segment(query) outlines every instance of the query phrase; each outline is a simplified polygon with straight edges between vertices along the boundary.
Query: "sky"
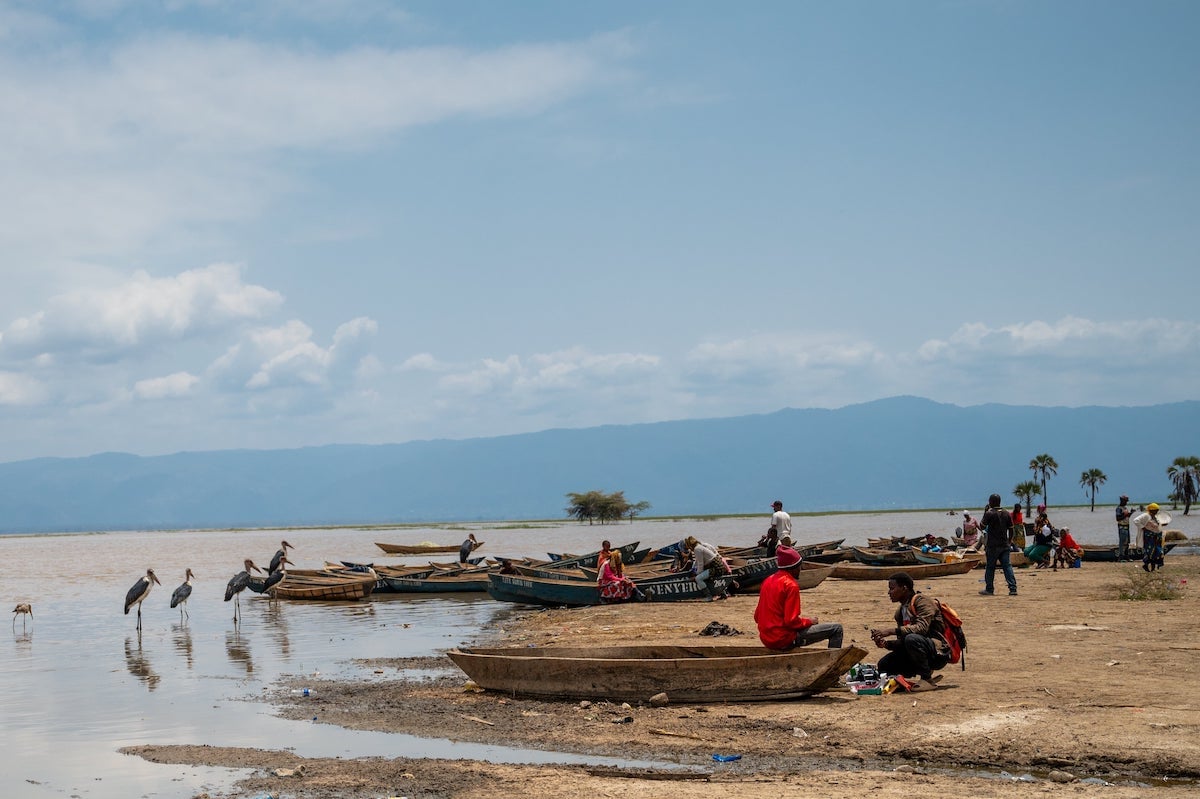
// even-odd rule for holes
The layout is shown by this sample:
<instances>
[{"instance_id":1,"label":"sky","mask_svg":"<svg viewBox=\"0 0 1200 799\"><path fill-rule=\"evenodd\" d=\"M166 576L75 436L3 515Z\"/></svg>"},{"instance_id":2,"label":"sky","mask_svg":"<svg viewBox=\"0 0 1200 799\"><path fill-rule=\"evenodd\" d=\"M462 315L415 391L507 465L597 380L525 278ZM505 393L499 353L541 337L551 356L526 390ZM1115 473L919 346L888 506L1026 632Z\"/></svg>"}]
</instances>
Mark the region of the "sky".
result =
<instances>
[{"instance_id":1,"label":"sky","mask_svg":"<svg viewBox=\"0 0 1200 799\"><path fill-rule=\"evenodd\" d=\"M1189 2L958 0L911 2L395 2L380 0L0 1L0 461L118 451L139 454L454 438L843 406L904 394L960 405L1144 405L1200 398L1200 272L1200 4Z\"/></svg>"}]
</instances>

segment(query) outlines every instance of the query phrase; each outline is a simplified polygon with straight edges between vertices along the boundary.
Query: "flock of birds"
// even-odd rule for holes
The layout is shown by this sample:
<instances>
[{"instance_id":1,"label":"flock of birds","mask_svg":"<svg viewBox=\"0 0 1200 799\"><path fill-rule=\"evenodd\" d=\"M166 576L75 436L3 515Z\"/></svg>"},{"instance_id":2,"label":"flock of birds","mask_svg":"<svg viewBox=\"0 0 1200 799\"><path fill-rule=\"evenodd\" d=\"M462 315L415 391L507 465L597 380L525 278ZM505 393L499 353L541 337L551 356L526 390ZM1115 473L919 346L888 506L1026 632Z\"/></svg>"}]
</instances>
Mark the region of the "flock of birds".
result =
<instances>
[{"instance_id":1,"label":"flock of birds","mask_svg":"<svg viewBox=\"0 0 1200 799\"><path fill-rule=\"evenodd\" d=\"M287 557L288 551L295 548L284 539L280 548L273 557L266 572L254 564L251 559L245 559L243 570L234 575L227 584L224 601L235 601L234 620L236 624L240 618L240 605L239 594L254 583L253 588L260 593L266 592L286 576L286 566L294 565ZM137 630L141 629L141 605L146 600L155 584L162 585L151 567L143 577L139 578L126 594L124 606L125 616L136 604L137 610ZM180 607L181 618L190 617L185 606L192 592L193 572L188 568L183 582L171 593L170 608ZM23 607L28 614L32 615L28 604L21 604L14 611L14 629L16 616ZM255 578L250 572L265 574L265 578Z\"/></svg>"}]
</instances>

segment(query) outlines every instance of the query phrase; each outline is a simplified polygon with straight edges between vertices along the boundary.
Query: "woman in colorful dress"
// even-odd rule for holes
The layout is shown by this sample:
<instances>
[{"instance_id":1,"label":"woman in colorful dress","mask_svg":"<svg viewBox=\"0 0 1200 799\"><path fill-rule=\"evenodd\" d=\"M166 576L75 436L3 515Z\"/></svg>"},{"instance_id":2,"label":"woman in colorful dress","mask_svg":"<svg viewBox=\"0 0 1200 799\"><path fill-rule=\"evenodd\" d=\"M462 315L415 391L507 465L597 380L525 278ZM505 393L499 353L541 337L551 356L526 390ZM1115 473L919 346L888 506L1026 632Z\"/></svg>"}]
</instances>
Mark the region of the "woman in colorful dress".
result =
<instances>
[{"instance_id":1,"label":"woman in colorful dress","mask_svg":"<svg viewBox=\"0 0 1200 799\"><path fill-rule=\"evenodd\" d=\"M602 563L597 580L599 588L601 602L607 604L625 602L635 597L640 601L646 601L649 597L637 587L633 580L625 575L621 554L619 550L611 552L607 561Z\"/></svg>"}]
</instances>

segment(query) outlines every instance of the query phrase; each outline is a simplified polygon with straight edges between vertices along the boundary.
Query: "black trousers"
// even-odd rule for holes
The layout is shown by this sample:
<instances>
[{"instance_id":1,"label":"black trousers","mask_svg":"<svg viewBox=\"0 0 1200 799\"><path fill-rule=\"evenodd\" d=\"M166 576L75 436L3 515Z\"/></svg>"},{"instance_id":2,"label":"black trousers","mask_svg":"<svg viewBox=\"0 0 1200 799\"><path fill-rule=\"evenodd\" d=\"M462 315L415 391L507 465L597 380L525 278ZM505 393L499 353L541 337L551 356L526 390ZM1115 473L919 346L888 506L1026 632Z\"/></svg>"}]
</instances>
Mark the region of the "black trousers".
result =
<instances>
[{"instance_id":1,"label":"black trousers","mask_svg":"<svg viewBox=\"0 0 1200 799\"><path fill-rule=\"evenodd\" d=\"M940 654L934 640L929 637L910 632L899 640L900 646L882 657L877 666L879 671L891 675L896 673L906 677L919 676L926 680L932 676L932 672L944 668L949 659L948 655Z\"/></svg>"}]
</instances>

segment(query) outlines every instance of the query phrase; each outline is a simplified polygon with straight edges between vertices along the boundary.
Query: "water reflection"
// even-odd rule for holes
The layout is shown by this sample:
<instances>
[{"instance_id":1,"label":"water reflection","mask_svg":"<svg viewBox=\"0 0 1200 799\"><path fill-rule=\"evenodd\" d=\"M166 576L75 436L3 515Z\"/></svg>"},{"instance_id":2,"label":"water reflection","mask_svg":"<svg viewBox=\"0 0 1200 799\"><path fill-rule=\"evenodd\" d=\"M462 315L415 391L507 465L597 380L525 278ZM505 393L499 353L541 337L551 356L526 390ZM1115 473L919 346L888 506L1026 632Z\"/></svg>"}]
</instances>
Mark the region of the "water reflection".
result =
<instances>
[{"instance_id":1,"label":"water reflection","mask_svg":"<svg viewBox=\"0 0 1200 799\"><path fill-rule=\"evenodd\" d=\"M142 647L142 634L138 631L135 647L132 637L126 637L124 644L125 659L128 670L133 676L146 685L149 691L155 691L161 679L151 666L149 660Z\"/></svg>"},{"instance_id":2,"label":"water reflection","mask_svg":"<svg viewBox=\"0 0 1200 799\"><path fill-rule=\"evenodd\" d=\"M183 656L189 670L193 669L194 663L193 643L190 629L186 623L172 624L173 643L177 651Z\"/></svg>"},{"instance_id":3,"label":"water reflection","mask_svg":"<svg viewBox=\"0 0 1200 799\"><path fill-rule=\"evenodd\" d=\"M278 646L278 652L285 660L291 658L291 646L286 615L283 609L283 602L268 600L263 618L264 625Z\"/></svg>"},{"instance_id":4,"label":"water reflection","mask_svg":"<svg viewBox=\"0 0 1200 799\"><path fill-rule=\"evenodd\" d=\"M254 666L249 645L249 638L240 632L240 624L231 631L226 632L226 651L231 663L244 669L247 675L253 674Z\"/></svg>"}]
</instances>

